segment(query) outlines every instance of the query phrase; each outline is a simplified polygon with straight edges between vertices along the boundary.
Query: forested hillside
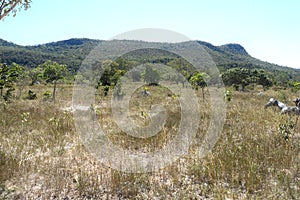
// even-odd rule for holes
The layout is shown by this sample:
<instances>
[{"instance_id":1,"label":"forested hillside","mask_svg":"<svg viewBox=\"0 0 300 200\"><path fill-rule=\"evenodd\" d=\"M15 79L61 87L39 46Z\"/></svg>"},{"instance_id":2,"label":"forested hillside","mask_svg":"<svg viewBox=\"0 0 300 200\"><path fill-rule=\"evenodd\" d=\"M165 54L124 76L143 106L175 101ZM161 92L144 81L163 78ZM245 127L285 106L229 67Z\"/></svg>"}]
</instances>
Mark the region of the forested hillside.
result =
<instances>
[{"instance_id":1,"label":"forested hillside","mask_svg":"<svg viewBox=\"0 0 300 200\"><path fill-rule=\"evenodd\" d=\"M66 65L71 72L76 73L82 62L92 49L96 47L102 40L95 40L83 38L81 39L72 39L38 45L32 46L22 46L0 39L0 62L10 64L14 63L31 68L34 68L42 64L48 60L54 61ZM248 54L244 47L238 44L228 44L220 46L215 46L209 43L201 41L196 41L205 48L215 62L221 72L234 68L259 69L264 70L269 77L277 84L286 84L299 81L300 79L300 70L269 63L261 61ZM164 53L160 52L157 53L153 52L150 57L147 53L147 57L140 50L139 55L134 55L134 60L139 62L147 60L148 62L161 63L168 63L175 59L179 59L176 55L172 55L167 52ZM138 43L144 43L141 41L135 41ZM133 59L130 55L127 59Z\"/></svg>"}]
</instances>

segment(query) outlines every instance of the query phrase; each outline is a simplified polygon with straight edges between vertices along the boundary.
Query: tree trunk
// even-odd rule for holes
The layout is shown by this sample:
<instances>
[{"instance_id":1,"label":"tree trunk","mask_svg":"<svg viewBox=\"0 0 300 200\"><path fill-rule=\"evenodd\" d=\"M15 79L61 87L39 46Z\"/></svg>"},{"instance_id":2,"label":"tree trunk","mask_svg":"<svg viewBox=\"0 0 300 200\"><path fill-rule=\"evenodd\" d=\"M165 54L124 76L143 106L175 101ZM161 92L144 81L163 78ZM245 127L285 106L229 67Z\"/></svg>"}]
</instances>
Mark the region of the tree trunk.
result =
<instances>
[{"instance_id":1,"label":"tree trunk","mask_svg":"<svg viewBox=\"0 0 300 200\"><path fill-rule=\"evenodd\" d=\"M56 91L56 81L54 81L54 85L53 94L53 100L55 104Z\"/></svg>"},{"instance_id":2,"label":"tree trunk","mask_svg":"<svg viewBox=\"0 0 300 200\"><path fill-rule=\"evenodd\" d=\"M205 98L204 87L202 87L202 94L204 100Z\"/></svg>"},{"instance_id":3,"label":"tree trunk","mask_svg":"<svg viewBox=\"0 0 300 200\"><path fill-rule=\"evenodd\" d=\"M245 90L245 86L246 85L242 84L241 91L244 92Z\"/></svg>"}]
</instances>

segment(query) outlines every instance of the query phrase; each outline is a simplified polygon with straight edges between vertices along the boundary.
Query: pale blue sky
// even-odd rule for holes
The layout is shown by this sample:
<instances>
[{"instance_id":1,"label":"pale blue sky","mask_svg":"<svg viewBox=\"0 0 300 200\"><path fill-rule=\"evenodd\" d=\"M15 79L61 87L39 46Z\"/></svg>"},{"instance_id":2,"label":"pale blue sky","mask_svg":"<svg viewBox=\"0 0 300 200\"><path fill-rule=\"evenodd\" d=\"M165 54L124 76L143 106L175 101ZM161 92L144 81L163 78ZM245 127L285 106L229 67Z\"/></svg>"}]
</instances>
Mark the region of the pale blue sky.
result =
<instances>
[{"instance_id":1,"label":"pale blue sky","mask_svg":"<svg viewBox=\"0 0 300 200\"><path fill-rule=\"evenodd\" d=\"M19 12L16 17L9 16L0 22L0 38L22 45L32 45L73 38L109 39L118 34L135 29L146 28L162 28L178 32L194 40L202 40L217 45L229 43L238 43L244 46L248 53L255 57L265 61L295 68L300 68L300 53L299 49L300 39L300 1L296 0L184 0L90 0L86 1L80 0L33 0L30 10Z\"/></svg>"}]
</instances>

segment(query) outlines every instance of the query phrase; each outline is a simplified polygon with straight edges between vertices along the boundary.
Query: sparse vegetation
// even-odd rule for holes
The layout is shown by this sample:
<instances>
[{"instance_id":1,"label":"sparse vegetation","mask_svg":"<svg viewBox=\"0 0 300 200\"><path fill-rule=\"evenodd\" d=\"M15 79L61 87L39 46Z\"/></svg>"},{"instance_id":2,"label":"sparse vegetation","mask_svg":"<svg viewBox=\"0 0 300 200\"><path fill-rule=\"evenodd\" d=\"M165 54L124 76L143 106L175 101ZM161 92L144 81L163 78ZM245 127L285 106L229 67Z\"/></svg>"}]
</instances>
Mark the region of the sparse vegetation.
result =
<instances>
[{"instance_id":1,"label":"sparse vegetation","mask_svg":"<svg viewBox=\"0 0 300 200\"><path fill-rule=\"evenodd\" d=\"M297 97L299 71L289 69L279 69L266 63L264 67L261 62L249 56L243 48L234 44L217 47L201 42L216 61L221 72L227 89L225 96L227 103L226 119L222 134L213 150L205 158L199 157L198 151L209 127L212 115L209 89L204 95L207 78L213 85L217 74L197 73L193 66L185 60L162 50L144 49L127 54L114 60L106 60L94 63L93 68L102 70L103 74L95 86L95 102L88 110L102 127L111 143L126 150L141 152L154 152L164 147L176 136L181 118L180 95L173 94L171 90L160 84L165 80L184 89L190 81L198 97L201 112L198 131L187 153L172 164L156 172L142 173L126 173L115 170L102 164L88 151L75 128L74 117L74 110L71 106L72 100L73 79L82 84L91 84L86 77L92 76L95 71L83 71L75 75L80 63L90 48L98 42L85 39L73 39L39 46L23 47L5 44L3 60L9 64L1 64L1 71L0 87L1 91L0 110L0 199L227 199L300 199L300 189L299 126L296 117L280 114L272 109L265 110L264 106L271 96L287 104ZM124 85L130 80L141 85L131 96L129 104L130 116L137 125L146 126L151 123L150 110L155 104L164 105L167 117L164 127L154 136L147 138L137 138L129 135L120 128L113 118L111 104L111 98L122 100L125 94ZM22 67L10 62L16 54L6 54L11 51L21 53L17 60L26 54L26 72L22 78L23 82L18 80ZM180 72L181 76L172 71L156 70L151 67L158 63L166 65ZM66 56L74 57L69 60L65 57L60 57L57 52L67 48ZM38 52L43 52L44 57L33 57ZM215 84L211 90L220 90L220 85ZM248 62L233 63L237 58ZM8 91L11 101L7 101L5 95ZM146 69L136 67L143 64L147 65ZM286 76L291 70L293 74L286 80ZM15 89L20 93L16 96L12 95ZM61 87L55 87L60 79ZM56 104L49 103L56 98ZM53 60L45 62L45 57ZM70 73L66 76L67 68ZM80 46L82 51L77 52ZM16 47L12 49L8 45Z\"/></svg>"},{"instance_id":2,"label":"sparse vegetation","mask_svg":"<svg viewBox=\"0 0 300 200\"><path fill-rule=\"evenodd\" d=\"M187 154L168 167L157 172L142 174L128 174L117 171L104 166L85 149L75 129L72 113L64 109L71 103L72 86L65 85L57 89L57 103L53 104L43 100L43 93L51 89L51 86L35 85L29 87L37 93L37 99L33 100L21 99L0 107L2 115L0 115L0 199L62 199L66 198L83 199L98 199L102 198L113 199L223 199L299 199L300 195L299 123L293 126L289 124L295 122L296 118L283 115L272 109L264 110L264 105L270 96L280 99L283 93L287 96L286 101L290 102L297 95L287 90L282 91L266 90L262 96L257 96L258 91L246 92L233 91L231 100L227 106L227 116L222 135L212 152L204 158L197 158L197 150L208 127L210 118L209 102L199 98L201 109L201 118L199 131ZM102 95L96 97L100 112L97 113L98 119L108 133L111 141L123 148L139 151L151 151L161 147L176 133L177 122L180 118L177 100L168 96L168 89L160 86L147 86L152 95L151 98L138 96L143 87L134 93L130 103L131 114L136 123L143 125L147 124L149 119L141 117L141 111L147 113L150 105L158 103L167 105L169 120L164 130L154 137L147 139L139 139L130 137L120 131L111 117L109 103L113 94L110 90L106 96ZM98 91L102 94L103 88L99 86ZM284 138L288 130L289 140ZM198 91L198 96L203 95Z\"/></svg>"}]
</instances>

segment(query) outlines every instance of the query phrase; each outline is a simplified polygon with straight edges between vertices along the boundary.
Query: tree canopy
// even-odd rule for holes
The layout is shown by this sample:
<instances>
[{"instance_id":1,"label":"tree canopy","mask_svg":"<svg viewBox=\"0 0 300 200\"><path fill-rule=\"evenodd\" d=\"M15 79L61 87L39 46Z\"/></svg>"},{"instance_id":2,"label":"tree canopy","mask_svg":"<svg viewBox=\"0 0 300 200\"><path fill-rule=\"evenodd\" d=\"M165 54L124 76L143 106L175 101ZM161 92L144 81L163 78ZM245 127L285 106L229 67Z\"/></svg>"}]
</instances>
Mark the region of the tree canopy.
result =
<instances>
[{"instance_id":1,"label":"tree canopy","mask_svg":"<svg viewBox=\"0 0 300 200\"><path fill-rule=\"evenodd\" d=\"M241 85L242 92L244 90L245 86L250 85L248 84L254 83L262 85L265 87L268 87L272 85L272 81L267 76L265 71L261 69L255 69L237 68L232 68L228 70L227 70L222 74L222 78L224 82L224 84L228 86L235 85L238 90L238 85Z\"/></svg>"},{"instance_id":2,"label":"tree canopy","mask_svg":"<svg viewBox=\"0 0 300 200\"><path fill-rule=\"evenodd\" d=\"M205 98L204 93L204 89L207 85L206 81L210 78L210 76L204 72L197 72L195 75L190 78L190 81L193 87L194 87L197 91L199 86L202 90L203 99Z\"/></svg>"},{"instance_id":3,"label":"tree canopy","mask_svg":"<svg viewBox=\"0 0 300 200\"><path fill-rule=\"evenodd\" d=\"M151 67L153 66L147 65L145 70L144 77L144 82L148 84L149 85L158 85L159 82L161 78L159 72L156 70Z\"/></svg>"},{"instance_id":4,"label":"tree canopy","mask_svg":"<svg viewBox=\"0 0 300 200\"><path fill-rule=\"evenodd\" d=\"M24 68L15 63L12 64L12 66L8 66L8 65L4 63L0 63L0 96L4 98L5 102L6 100L7 102L12 95L12 93L15 89L14 84L17 80L21 73L23 72Z\"/></svg>"},{"instance_id":5,"label":"tree canopy","mask_svg":"<svg viewBox=\"0 0 300 200\"><path fill-rule=\"evenodd\" d=\"M55 102L55 97L57 81L61 79L63 79L67 72L67 68L66 65L63 65L56 62L50 61L48 61L41 65L44 70L43 69L43 74L42 74L45 81L49 83L53 83L54 84L53 93L53 99Z\"/></svg>"}]
</instances>

